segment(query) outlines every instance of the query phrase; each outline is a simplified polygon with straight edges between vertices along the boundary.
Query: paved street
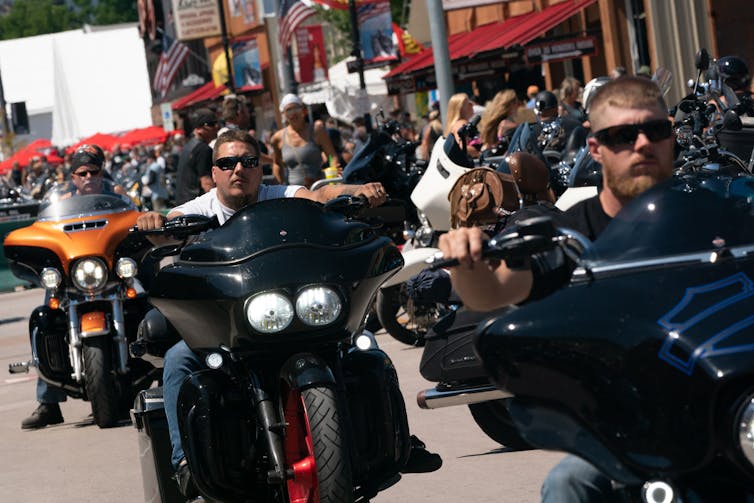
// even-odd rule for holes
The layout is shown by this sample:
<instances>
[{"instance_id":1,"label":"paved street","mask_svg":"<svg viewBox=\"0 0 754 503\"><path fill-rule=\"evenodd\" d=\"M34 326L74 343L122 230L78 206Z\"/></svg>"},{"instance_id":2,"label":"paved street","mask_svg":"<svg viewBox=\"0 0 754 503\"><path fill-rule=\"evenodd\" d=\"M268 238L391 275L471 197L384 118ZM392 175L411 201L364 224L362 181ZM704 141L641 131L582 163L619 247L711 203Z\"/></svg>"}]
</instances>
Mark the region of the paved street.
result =
<instances>
[{"instance_id":1,"label":"paved street","mask_svg":"<svg viewBox=\"0 0 754 503\"><path fill-rule=\"evenodd\" d=\"M88 420L89 404L79 400L69 400L62 407L66 423L38 431L21 431L19 422L35 408L35 375L9 375L7 369L8 362L28 359L30 354L27 331L28 315L43 297L40 289L0 295L0 436L3 440L0 461L0 487L3 500L39 503L119 503L143 501L143 497L138 459L136 431L130 424L107 430L98 429ZM420 410L415 403L416 392L429 385L418 373L420 350L407 347L383 334L377 339L397 364L412 430L433 450L443 455L444 466L435 473L406 475L398 484L378 495L374 502L420 502L424 501L509 503L538 501L539 487L548 470L561 458L562 454L539 451L509 452L499 447L479 430L465 406L435 411Z\"/></svg>"}]
</instances>

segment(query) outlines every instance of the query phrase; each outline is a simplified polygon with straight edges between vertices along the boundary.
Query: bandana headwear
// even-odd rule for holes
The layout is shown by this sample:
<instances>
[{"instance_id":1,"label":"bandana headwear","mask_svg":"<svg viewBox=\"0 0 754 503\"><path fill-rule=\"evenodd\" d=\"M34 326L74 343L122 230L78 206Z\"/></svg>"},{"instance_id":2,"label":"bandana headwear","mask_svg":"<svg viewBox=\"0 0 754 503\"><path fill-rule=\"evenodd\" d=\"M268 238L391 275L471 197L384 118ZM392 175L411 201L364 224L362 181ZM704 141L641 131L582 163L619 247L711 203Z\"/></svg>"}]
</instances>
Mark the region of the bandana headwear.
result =
<instances>
[{"instance_id":1,"label":"bandana headwear","mask_svg":"<svg viewBox=\"0 0 754 503\"><path fill-rule=\"evenodd\" d=\"M87 165L93 166L101 168L104 162L104 152L98 145L83 145L77 149L71 158L71 170L74 170L80 166Z\"/></svg>"},{"instance_id":2,"label":"bandana headwear","mask_svg":"<svg viewBox=\"0 0 754 503\"><path fill-rule=\"evenodd\" d=\"M296 104L302 106L303 106L303 102L302 102L301 98L294 94L288 94L283 97L280 103L279 109L281 113L285 111L286 107L292 104Z\"/></svg>"}]
</instances>

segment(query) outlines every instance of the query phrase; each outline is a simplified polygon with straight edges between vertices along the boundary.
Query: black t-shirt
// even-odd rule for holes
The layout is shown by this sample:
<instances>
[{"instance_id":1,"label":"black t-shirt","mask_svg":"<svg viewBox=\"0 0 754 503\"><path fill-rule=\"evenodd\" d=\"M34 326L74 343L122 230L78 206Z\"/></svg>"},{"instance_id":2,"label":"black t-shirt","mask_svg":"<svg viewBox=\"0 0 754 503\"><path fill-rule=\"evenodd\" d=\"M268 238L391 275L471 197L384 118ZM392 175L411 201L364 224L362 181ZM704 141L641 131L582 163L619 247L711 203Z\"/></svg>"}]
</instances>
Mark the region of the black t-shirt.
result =
<instances>
[{"instance_id":1,"label":"black t-shirt","mask_svg":"<svg viewBox=\"0 0 754 503\"><path fill-rule=\"evenodd\" d=\"M556 226L570 229L579 232L592 241L596 240L610 222L612 218L605 213L602 207L598 195L582 201L562 212L549 203L543 203L523 209L517 212L508 224L513 223L537 216L549 216L553 219ZM566 260L561 251L557 250L553 252L538 254L532 257L531 267L534 278L532 289L527 301L535 300L546 296L566 284L569 280L574 267L571 262Z\"/></svg>"},{"instance_id":2,"label":"black t-shirt","mask_svg":"<svg viewBox=\"0 0 754 503\"><path fill-rule=\"evenodd\" d=\"M211 176L212 160L212 149L207 143L196 137L192 137L184 146L180 154L177 166L176 195L176 205L179 205L202 194L200 178L204 176Z\"/></svg>"}]
</instances>

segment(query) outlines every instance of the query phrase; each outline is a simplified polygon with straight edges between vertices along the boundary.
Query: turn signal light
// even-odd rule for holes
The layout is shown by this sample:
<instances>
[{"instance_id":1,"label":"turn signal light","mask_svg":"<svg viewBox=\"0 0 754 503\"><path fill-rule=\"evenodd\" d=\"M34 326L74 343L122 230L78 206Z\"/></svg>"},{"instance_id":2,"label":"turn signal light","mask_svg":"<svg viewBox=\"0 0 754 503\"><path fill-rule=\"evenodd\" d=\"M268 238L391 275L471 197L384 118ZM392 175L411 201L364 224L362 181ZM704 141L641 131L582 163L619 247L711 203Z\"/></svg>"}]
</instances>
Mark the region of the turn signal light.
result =
<instances>
[{"instance_id":1,"label":"turn signal light","mask_svg":"<svg viewBox=\"0 0 754 503\"><path fill-rule=\"evenodd\" d=\"M137 294L137 292L134 288L130 287L126 289L126 296L128 299L132 299L136 298Z\"/></svg>"},{"instance_id":2,"label":"turn signal light","mask_svg":"<svg viewBox=\"0 0 754 503\"><path fill-rule=\"evenodd\" d=\"M48 302L48 306L52 309L59 309L60 305L60 300L54 297L51 297Z\"/></svg>"}]
</instances>

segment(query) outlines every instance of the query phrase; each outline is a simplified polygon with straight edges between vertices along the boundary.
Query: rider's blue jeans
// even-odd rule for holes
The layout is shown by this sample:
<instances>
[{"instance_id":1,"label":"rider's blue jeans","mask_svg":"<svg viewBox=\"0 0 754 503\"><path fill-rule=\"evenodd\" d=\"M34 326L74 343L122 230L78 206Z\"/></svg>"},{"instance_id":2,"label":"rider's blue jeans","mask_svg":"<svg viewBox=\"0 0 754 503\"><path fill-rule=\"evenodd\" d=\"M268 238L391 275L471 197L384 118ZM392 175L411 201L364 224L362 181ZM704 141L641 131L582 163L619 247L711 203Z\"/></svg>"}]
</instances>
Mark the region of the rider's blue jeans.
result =
<instances>
[{"instance_id":1,"label":"rider's blue jeans","mask_svg":"<svg viewBox=\"0 0 754 503\"><path fill-rule=\"evenodd\" d=\"M54 404L66 401L67 397L66 393L59 388L50 385L40 378L37 378L36 393L37 401L42 404Z\"/></svg>"},{"instance_id":2,"label":"rider's blue jeans","mask_svg":"<svg viewBox=\"0 0 754 503\"><path fill-rule=\"evenodd\" d=\"M611 480L591 464L579 457L570 455L566 457L551 470L544 481L541 490L541 502L546 503L579 503L610 502L614 500L614 495Z\"/></svg>"},{"instance_id":3,"label":"rider's blue jeans","mask_svg":"<svg viewBox=\"0 0 754 503\"><path fill-rule=\"evenodd\" d=\"M163 394L165 411L167 419L170 439L172 447L172 455L171 460L174 469L178 469L178 464L184 456L178 423L177 404L180 387L189 375L206 367L200 357L189 348L184 341L180 341L167 351L164 359L163 380Z\"/></svg>"}]
</instances>

